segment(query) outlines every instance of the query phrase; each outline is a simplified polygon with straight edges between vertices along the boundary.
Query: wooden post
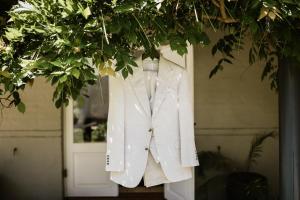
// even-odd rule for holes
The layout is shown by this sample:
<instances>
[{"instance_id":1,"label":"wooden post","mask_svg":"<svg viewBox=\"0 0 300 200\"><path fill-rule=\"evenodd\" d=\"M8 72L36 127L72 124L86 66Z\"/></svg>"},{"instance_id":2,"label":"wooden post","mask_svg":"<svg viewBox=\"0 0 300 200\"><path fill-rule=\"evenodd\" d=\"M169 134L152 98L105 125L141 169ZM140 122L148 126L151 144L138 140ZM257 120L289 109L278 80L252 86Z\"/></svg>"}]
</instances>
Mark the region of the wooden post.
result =
<instances>
[{"instance_id":1,"label":"wooden post","mask_svg":"<svg viewBox=\"0 0 300 200\"><path fill-rule=\"evenodd\" d=\"M280 143L280 200L293 200L300 199L299 191L300 187L300 63L293 59L288 59L286 58L279 61L279 121Z\"/></svg>"}]
</instances>

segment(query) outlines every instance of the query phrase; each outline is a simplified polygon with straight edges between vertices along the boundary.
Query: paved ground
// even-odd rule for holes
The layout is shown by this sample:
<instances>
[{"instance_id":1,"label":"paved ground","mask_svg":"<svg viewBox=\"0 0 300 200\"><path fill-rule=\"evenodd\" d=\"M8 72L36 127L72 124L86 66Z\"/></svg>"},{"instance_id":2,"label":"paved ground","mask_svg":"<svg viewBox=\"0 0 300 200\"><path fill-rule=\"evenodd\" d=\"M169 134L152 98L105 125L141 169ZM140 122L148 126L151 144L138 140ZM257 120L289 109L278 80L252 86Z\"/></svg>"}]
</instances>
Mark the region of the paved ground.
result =
<instances>
[{"instance_id":1,"label":"paved ground","mask_svg":"<svg viewBox=\"0 0 300 200\"><path fill-rule=\"evenodd\" d=\"M160 186L150 187L151 188L146 188L142 186L137 187L133 189L131 189L125 188L120 186L119 189L120 194L119 197L79 197L65 198L65 200L164 200L163 187L161 184Z\"/></svg>"},{"instance_id":2,"label":"paved ground","mask_svg":"<svg viewBox=\"0 0 300 200\"><path fill-rule=\"evenodd\" d=\"M120 193L120 196L118 197L86 197L66 198L66 200L164 200L163 193L157 193L153 192L149 193L140 193L134 192L136 193Z\"/></svg>"}]
</instances>

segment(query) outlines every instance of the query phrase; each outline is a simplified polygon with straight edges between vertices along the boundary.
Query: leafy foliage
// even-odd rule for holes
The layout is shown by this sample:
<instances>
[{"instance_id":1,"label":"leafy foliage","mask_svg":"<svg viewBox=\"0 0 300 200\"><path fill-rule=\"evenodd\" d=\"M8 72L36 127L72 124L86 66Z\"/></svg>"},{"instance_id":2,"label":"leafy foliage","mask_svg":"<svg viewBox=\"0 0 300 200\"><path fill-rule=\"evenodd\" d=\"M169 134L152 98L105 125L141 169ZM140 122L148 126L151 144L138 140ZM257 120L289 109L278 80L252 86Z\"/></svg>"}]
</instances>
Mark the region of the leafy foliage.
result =
<instances>
[{"instance_id":1,"label":"leafy foliage","mask_svg":"<svg viewBox=\"0 0 300 200\"><path fill-rule=\"evenodd\" d=\"M262 152L262 145L265 140L270 137L273 137L274 139L275 135L274 132L270 132L262 135L259 135L253 138L252 142L248 156L246 166L248 172L252 166L252 165L257 163L257 161L256 159L260 157Z\"/></svg>"},{"instance_id":2,"label":"leafy foliage","mask_svg":"<svg viewBox=\"0 0 300 200\"><path fill-rule=\"evenodd\" d=\"M257 135L253 137L250 147L248 155L246 160L246 164L241 166L236 162L230 158L224 155L221 151L221 147L219 146L218 145L217 151L204 151L198 152L198 156L200 163L202 163L203 164L199 166L199 175L201 176L205 176L205 171L210 170L217 170L229 172L240 171L250 172L251 167L257 163L257 159L261 156L263 144L265 140L271 137L274 138L275 136L275 132L271 131L273 132L269 132L262 134Z\"/></svg>"},{"instance_id":3,"label":"leafy foliage","mask_svg":"<svg viewBox=\"0 0 300 200\"><path fill-rule=\"evenodd\" d=\"M209 151L202 151L198 153L198 158L201 162L201 164L199 167L199 175L201 176L205 176L205 171L213 169L215 170L219 170L232 171L237 167L235 167L235 163L230 159L226 157L220 152L220 147L217 152Z\"/></svg>"},{"instance_id":4,"label":"leafy foliage","mask_svg":"<svg viewBox=\"0 0 300 200\"><path fill-rule=\"evenodd\" d=\"M242 48L245 36L249 36L252 40L252 46L249 51L249 64L252 65L255 61L260 60L264 61L266 64L263 70L261 78L262 80L269 79L271 83L271 89L278 90L278 68L277 61L283 57L292 58L296 58L300 63L300 55L297 43L299 42L300 24L300 2L291 0L255 0L249 1L245 0L236 2L238 1L226 4L228 5L227 9L234 18L238 19L238 23L230 24L223 24L220 28L220 22L218 28L229 32L229 34L220 39L213 47L212 52L213 55L219 52L224 56L212 70L210 76L211 77L217 73L218 71L223 69L223 65L224 59L232 61L226 63L232 63L234 58L233 56L233 52Z\"/></svg>"},{"instance_id":5,"label":"leafy foliage","mask_svg":"<svg viewBox=\"0 0 300 200\"><path fill-rule=\"evenodd\" d=\"M208 38L201 30L199 24L191 20L192 16L188 18L182 18L182 14L174 13L174 4L170 2L164 2L160 10L156 9L157 3L150 1L105 1L83 0L29 0L25 2L21 1L8 12L11 17L1 41L1 84L5 85L3 93L13 93L25 88L26 84L32 82L38 76L44 76L56 88L53 97L56 106L60 107L63 103L67 104L70 97L76 100L80 90L88 84L93 84L98 77L99 71L110 71L112 60L116 61L115 71L120 72L124 78L133 73L133 67L138 67L133 59L134 50L144 47L147 55L153 57L155 50L155 46L165 43L170 43L172 49L177 51L181 55L187 52L187 40L194 44L200 42L207 43ZM184 10L188 12L190 4L181 5ZM184 32L187 27L192 32ZM14 98L12 102L18 101Z\"/></svg>"},{"instance_id":6,"label":"leafy foliage","mask_svg":"<svg viewBox=\"0 0 300 200\"><path fill-rule=\"evenodd\" d=\"M33 85L35 77L44 76L55 88L53 99L57 107L67 104L70 98L76 99L81 89L90 84L94 84L99 75L113 75L118 72L125 78L132 74L137 66L134 60L134 55L137 49L144 49L145 55L154 58L157 53L155 49L158 45L169 44L172 49L182 55L186 53L188 43L207 45L210 41L209 37L205 32L207 27L227 32L228 34L221 38L213 48L212 54L220 53L224 56L211 71L210 78L223 68L224 63L232 63L234 58L232 52L242 47L244 37L249 33L254 41L249 54L250 64L259 59L266 60L267 64L261 78L271 78L273 88L277 87L277 58L282 56L300 59L299 30L300 5L298 1L288 0L243 0L226 2L222 0L189 0L185 1L171 0L106 0L102 1L90 0L27 0L21 1L8 12L10 18L5 27L0 29L0 74L1 94L0 103L6 107L16 104L20 111L24 110L18 93L28 85Z\"/></svg>"}]
</instances>

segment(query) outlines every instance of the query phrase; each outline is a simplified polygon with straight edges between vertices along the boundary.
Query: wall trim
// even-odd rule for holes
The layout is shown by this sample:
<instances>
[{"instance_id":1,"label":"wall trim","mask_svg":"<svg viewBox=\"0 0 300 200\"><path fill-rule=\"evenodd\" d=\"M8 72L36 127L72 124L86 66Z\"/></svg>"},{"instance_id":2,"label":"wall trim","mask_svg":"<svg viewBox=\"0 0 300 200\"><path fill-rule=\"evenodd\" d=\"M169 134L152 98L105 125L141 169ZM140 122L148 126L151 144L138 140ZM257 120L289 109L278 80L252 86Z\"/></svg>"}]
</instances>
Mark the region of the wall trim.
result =
<instances>
[{"instance_id":1,"label":"wall trim","mask_svg":"<svg viewBox=\"0 0 300 200\"><path fill-rule=\"evenodd\" d=\"M277 127L267 127L265 128L195 128L195 135L196 137L203 136L248 136L259 135L263 134L267 132L274 131L276 136L277 134L278 136L279 128Z\"/></svg>"},{"instance_id":2,"label":"wall trim","mask_svg":"<svg viewBox=\"0 0 300 200\"><path fill-rule=\"evenodd\" d=\"M35 129L29 130L31 129L26 130L22 130L16 129L17 130L11 129L2 129L1 128L0 133L3 132L52 132L57 131L55 132L60 131L62 130L60 129L55 129L47 130L39 129L41 130L37 129Z\"/></svg>"},{"instance_id":3,"label":"wall trim","mask_svg":"<svg viewBox=\"0 0 300 200\"><path fill-rule=\"evenodd\" d=\"M44 130L27 130L23 131L13 130L1 130L0 133L0 137L23 137L21 138L28 137L57 137L61 138L62 136L62 130L48 130L50 131Z\"/></svg>"}]
</instances>

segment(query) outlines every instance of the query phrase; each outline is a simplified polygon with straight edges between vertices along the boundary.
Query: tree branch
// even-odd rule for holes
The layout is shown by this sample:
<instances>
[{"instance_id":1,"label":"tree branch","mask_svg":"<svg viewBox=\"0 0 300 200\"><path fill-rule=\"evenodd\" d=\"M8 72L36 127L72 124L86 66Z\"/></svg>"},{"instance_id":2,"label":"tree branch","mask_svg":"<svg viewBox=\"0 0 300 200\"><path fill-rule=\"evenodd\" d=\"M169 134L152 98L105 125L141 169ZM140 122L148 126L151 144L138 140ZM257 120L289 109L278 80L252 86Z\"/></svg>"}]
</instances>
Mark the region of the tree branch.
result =
<instances>
[{"instance_id":1,"label":"tree branch","mask_svg":"<svg viewBox=\"0 0 300 200\"><path fill-rule=\"evenodd\" d=\"M220 6L220 4L216 1L218 0L211 0L214 5L219 8Z\"/></svg>"},{"instance_id":2,"label":"tree branch","mask_svg":"<svg viewBox=\"0 0 300 200\"><path fill-rule=\"evenodd\" d=\"M208 19L211 20L209 19L217 20L224 23L236 23L240 21L238 20L227 16L225 4L224 0L211 0L212 3L218 8L219 8L221 17L215 16L203 16L204 19Z\"/></svg>"},{"instance_id":3,"label":"tree branch","mask_svg":"<svg viewBox=\"0 0 300 200\"><path fill-rule=\"evenodd\" d=\"M225 8L225 4L224 0L219 0L219 3L220 7L219 7L221 15L223 19L227 19L227 16Z\"/></svg>"},{"instance_id":4,"label":"tree branch","mask_svg":"<svg viewBox=\"0 0 300 200\"><path fill-rule=\"evenodd\" d=\"M205 16L204 14L203 19L216 20L217 20L224 23L238 23L239 21L239 20L231 18L223 19L222 17L214 16Z\"/></svg>"},{"instance_id":5,"label":"tree branch","mask_svg":"<svg viewBox=\"0 0 300 200\"><path fill-rule=\"evenodd\" d=\"M0 103L1 107L8 108L10 108L12 106L13 100L12 100L9 98L13 95L11 94L6 97L0 97ZM4 103L6 102L9 104Z\"/></svg>"}]
</instances>

